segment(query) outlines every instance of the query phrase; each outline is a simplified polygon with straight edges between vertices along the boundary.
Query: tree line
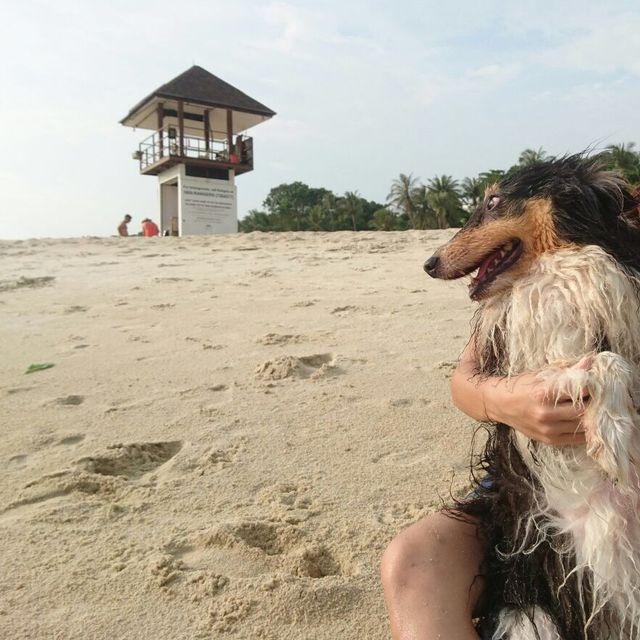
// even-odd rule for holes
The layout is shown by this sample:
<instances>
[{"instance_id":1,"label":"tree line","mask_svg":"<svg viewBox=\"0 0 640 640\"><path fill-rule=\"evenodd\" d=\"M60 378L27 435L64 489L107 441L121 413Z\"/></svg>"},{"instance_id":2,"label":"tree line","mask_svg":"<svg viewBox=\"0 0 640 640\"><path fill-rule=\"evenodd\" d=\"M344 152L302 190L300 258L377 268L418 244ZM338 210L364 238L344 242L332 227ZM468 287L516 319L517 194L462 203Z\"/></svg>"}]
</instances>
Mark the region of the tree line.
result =
<instances>
[{"instance_id":1,"label":"tree line","mask_svg":"<svg viewBox=\"0 0 640 640\"><path fill-rule=\"evenodd\" d=\"M411 174L401 174L392 181L386 204L364 199L357 191L350 191L339 197L328 189L311 187L301 182L283 184L271 189L263 204L262 210L252 209L239 224L240 231L304 231L375 230L438 229L461 226L483 198L486 188L517 169L553 158L543 149L524 149L516 164L506 170L495 169L483 172L474 177L457 180L448 175L435 176L423 183ZM598 154L606 168L619 172L633 185L640 185L640 155L633 142L609 146Z\"/></svg>"}]
</instances>

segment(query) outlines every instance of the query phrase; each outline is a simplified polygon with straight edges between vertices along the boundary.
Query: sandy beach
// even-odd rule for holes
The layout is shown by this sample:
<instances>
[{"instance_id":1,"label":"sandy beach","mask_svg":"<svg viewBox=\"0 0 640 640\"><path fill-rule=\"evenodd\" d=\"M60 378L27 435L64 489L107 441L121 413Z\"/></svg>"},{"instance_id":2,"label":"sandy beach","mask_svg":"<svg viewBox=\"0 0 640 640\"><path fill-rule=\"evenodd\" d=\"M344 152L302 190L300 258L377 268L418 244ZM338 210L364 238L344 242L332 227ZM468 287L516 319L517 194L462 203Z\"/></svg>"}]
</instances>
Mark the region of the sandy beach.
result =
<instances>
[{"instance_id":1,"label":"sandy beach","mask_svg":"<svg viewBox=\"0 0 640 640\"><path fill-rule=\"evenodd\" d=\"M380 556L394 534L468 488L468 466L473 423L452 407L447 383L467 337L473 308L463 282L432 281L422 272L422 262L452 231L402 232L240 234L214 237L0 241L0 397L1 437L0 446L0 637L9 639L188 640L195 638L376 640L390 637L378 573ZM30 365L46 363L55 366L25 374Z\"/></svg>"}]
</instances>

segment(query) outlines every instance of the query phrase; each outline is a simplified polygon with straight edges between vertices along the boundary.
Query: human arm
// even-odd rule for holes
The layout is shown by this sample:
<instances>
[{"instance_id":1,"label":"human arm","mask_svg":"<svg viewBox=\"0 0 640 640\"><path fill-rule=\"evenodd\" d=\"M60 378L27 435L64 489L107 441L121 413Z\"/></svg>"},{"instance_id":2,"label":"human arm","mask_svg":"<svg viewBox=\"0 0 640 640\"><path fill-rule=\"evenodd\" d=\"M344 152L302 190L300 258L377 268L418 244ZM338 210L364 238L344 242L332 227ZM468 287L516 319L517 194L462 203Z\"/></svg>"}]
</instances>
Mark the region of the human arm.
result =
<instances>
[{"instance_id":1,"label":"human arm","mask_svg":"<svg viewBox=\"0 0 640 640\"><path fill-rule=\"evenodd\" d=\"M463 412L476 420L505 423L532 439L557 446L581 444L585 442L585 433L580 424L581 410L573 405L569 398L561 396L556 403L555 394L551 394L536 374L523 374L509 378L503 377L479 377L477 371L477 360L472 340L464 350L451 381L451 394L455 405Z\"/></svg>"}]
</instances>

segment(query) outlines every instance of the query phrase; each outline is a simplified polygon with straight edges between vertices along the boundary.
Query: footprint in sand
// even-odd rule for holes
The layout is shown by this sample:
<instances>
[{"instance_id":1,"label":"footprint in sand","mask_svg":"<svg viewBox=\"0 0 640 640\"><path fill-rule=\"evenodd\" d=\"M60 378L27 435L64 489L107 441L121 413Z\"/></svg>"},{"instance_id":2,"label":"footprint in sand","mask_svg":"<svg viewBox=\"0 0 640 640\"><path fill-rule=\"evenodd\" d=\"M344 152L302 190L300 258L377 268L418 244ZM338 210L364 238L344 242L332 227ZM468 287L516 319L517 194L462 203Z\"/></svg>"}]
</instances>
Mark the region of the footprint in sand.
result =
<instances>
[{"instance_id":1,"label":"footprint in sand","mask_svg":"<svg viewBox=\"0 0 640 640\"><path fill-rule=\"evenodd\" d=\"M23 386L19 387L7 388L7 395L12 395L29 391L35 388L34 386Z\"/></svg>"},{"instance_id":2,"label":"footprint in sand","mask_svg":"<svg viewBox=\"0 0 640 640\"><path fill-rule=\"evenodd\" d=\"M302 357L288 356L282 356L275 359L267 361L257 366L254 372L256 378L269 381L280 380L288 378L302 378L300 379L326 377L335 374L340 373L340 369L336 365L336 358L333 354L327 353Z\"/></svg>"},{"instance_id":3,"label":"footprint in sand","mask_svg":"<svg viewBox=\"0 0 640 640\"><path fill-rule=\"evenodd\" d=\"M80 443L87 437L83 434L75 434L73 435L65 436L58 441L55 445L62 446L71 446Z\"/></svg>"},{"instance_id":4,"label":"footprint in sand","mask_svg":"<svg viewBox=\"0 0 640 640\"><path fill-rule=\"evenodd\" d=\"M193 280L192 278L182 277L155 277L154 280L159 283L174 282L192 282Z\"/></svg>"},{"instance_id":5,"label":"footprint in sand","mask_svg":"<svg viewBox=\"0 0 640 640\"><path fill-rule=\"evenodd\" d=\"M203 475L209 471L213 470L215 471L227 468L234 464L244 449L248 438L242 437L236 441L222 446L214 447L205 452L203 456L196 462L196 470L199 475Z\"/></svg>"},{"instance_id":6,"label":"footprint in sand","mask_svg":"<svg viewBox=\"0 0 640 640\"><path fill-rule=\"evenodd\" d=\"M75 463L77 468L94 474L123 477L128 480L134 480L154 470L165 463L176 455L182 447L182 441L172 441L168 442L120 444L108 446L106 454L82 458Z\"/></svg>"},{"instance_id":7,"label":"footprint in sand","mask_svg":"<svg viewBox=\"0 0 640 640\"><path fill-rule=\"evenodd\" d=\"M293 575L311 578L323 578L329 576L344 575L339 561L334 555L325 545L319 544L308 544L297 550L289 556L288 568Z\"/></svg>"},{"instance_id":8,"label":"footprint in sand","mask_svg":"<svg viewBox=\"0 0 640 640\"><path fill-rule=\"evenodd\" d=\"M7 466L9 469L14 468L21 468L26 466L27 460L27 455L23 454L19 454L13 456L8 459Z\"/></svg>"},{"instance_id":9,"label":"footprint in sand","mask_svg":"<svg viewBox=\"0 0 640 640\"><path fill-rule=\"evenodd\" d=\"M359 310L359 307L352 305L344 305L346 306L342 306L336 307L331 310L331 314L333 314L340 315Z\"/></svg>"},{"instance_id":10,"label":"footprint in sand","mask_svg":"<svg viewBox=\"0 0 640 640\"><path fill-rule=\"evenodd\" d=\"M296 483L281 482L263 489L257 494L256 503L269 507L275 517L281 521L290 524L298 524L307 520L313 516L318 515L319 511L307 494L306 488Z\"/></svg>"},{"instance_id":11,"label":"footprint in sand","mask_svg":"<svg viewBox=\"0 0 640 640\"><path fill-rule=\"evenodd\" d=\"M180 557L186 564L207 566L207 554L210 561L215 558L221 566L226 565L220 551L230 553L236 559L239 554L256 567L262 562L263 570L255 573L283 570L294 576L316 578L338 575L349 575L353 573L352 563L347 559L340 558L323 542L312 539L299 527L284 523L267 520L243 520L238 522L224 523L181 542L177 547ZM232 569L238 570L235 564Z\"/></svg>"},{"instance_id":12,"label":"footprint in sand","mask_svg":"<svg viewBox=\"0 0 640 640\"><path fill-rule=\"evenodd\" d=\"M286 334L268 333L256 339L256 343L269 346L276 345L282 345L303 342L307 337L296 334Z\"/></svg>"},{"instance_id":13,"label":"footprint in sand","mask_svg":"<svg viewBox=\"0 0 640 640\"><path fill-rule=\"evenodd\" d=\"M400 398L396 399L391 399L387 401L388 406L395 408L399 408L408 407L412 405L414 401L410 398Z\"/></svg>"},{"instance_id":14,"label":"footprint in sand","mask_svg":"<svg viewBox=\"0 0 640 640\"><path fill-rule=\"evenodd\" d=\"M434 364L433 370L438 370L442 371L447 378L451 377L458 365L458 361L442 361Z\"/></svg>"},{"instance_id":15,"label":"footprint in sand","mask_svg":"<svg viewBox=\"0 0 640 640\"><path fill-rule=\"evenodd\" d=\"M27 484L15 500L0 510L0 515L24 507L67 496L73 493L82 493L91 495L102 494L112 494L123 487L129 481L134 481L155 470L167 462L181 450L182 441L167 442L122 444L110 446L104 454L82 458L76 461L71 469L64 469L41 477Z\"/></svg>"},{"instance_id":16,"label":"footprint in sand","mask_svg":"<svg viewBox=\"0 0 640 640\"><path fill-rule=\"evenodd\" d=\"M65 406L77 406L83 403L85 399L83 395L78 395L72 394L74 395L70 395L61 397L55 399L54 403L58 405Z\"/></svg>"}]
</instances>

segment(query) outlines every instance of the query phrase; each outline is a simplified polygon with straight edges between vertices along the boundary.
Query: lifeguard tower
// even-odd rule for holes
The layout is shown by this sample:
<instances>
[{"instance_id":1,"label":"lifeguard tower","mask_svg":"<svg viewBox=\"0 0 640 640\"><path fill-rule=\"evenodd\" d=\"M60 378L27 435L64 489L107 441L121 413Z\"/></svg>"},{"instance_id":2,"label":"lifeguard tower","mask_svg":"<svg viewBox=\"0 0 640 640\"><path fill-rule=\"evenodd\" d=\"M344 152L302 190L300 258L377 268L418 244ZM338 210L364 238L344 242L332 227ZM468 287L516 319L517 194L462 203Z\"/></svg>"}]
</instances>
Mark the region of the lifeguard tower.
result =
<instances>
[{"instance_id":1,"label":"lifeguard tower","mask_svg":"<svg viewBox=\"0 0 640 640\"><path fill-rule=\"evenodd\" d=\"M198 235L237 232L237 204L235 176L254 170L253 139L244 133L250 128L271 118L275 112L199 66L194 66L156 90L133 107L120 124L131 127L152 130L152 134L140 143L133 156L138 161L141 174L158 176L160 191L160 220L162 231L174 235Z\"/></svg>"}]
</instances>

